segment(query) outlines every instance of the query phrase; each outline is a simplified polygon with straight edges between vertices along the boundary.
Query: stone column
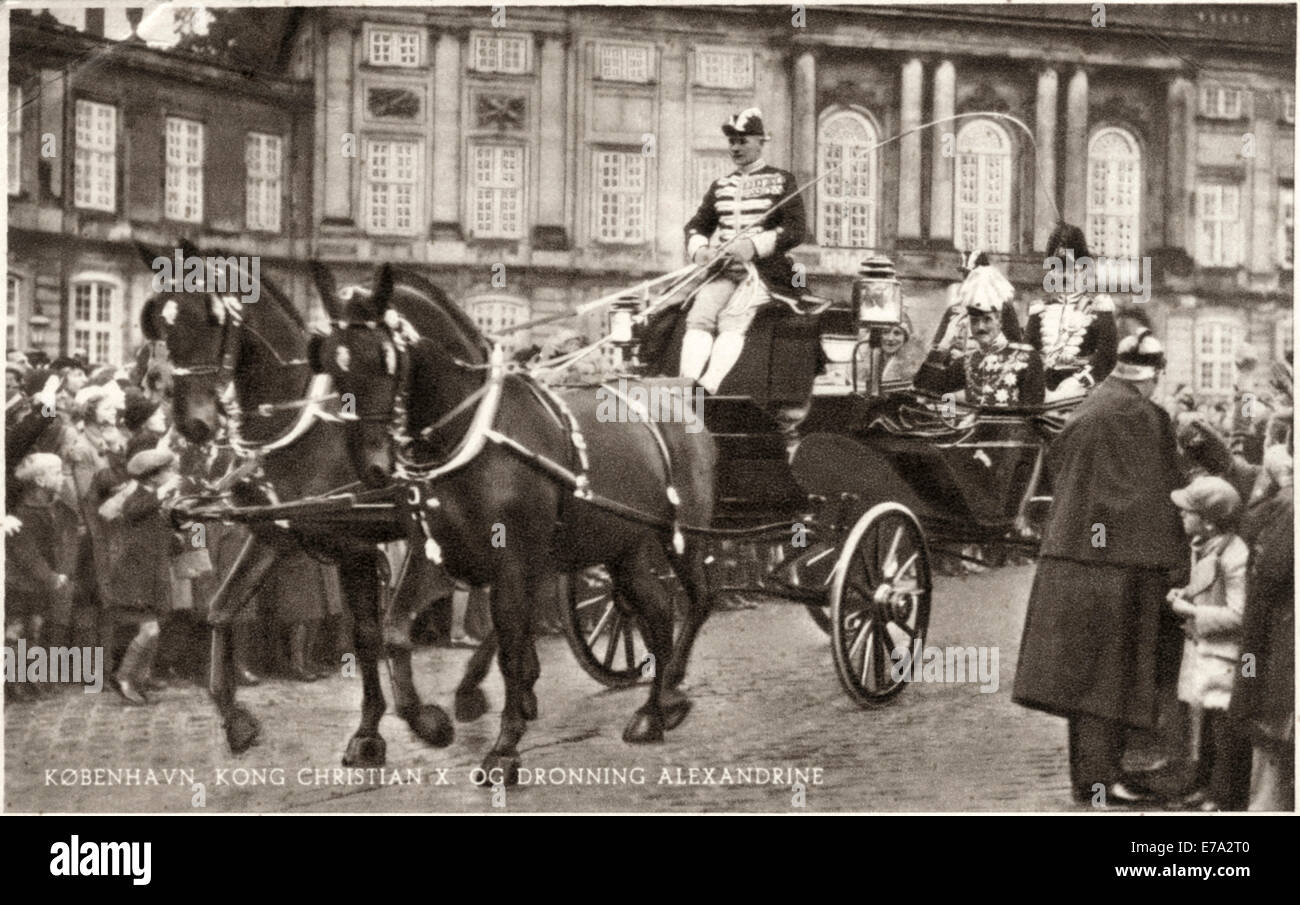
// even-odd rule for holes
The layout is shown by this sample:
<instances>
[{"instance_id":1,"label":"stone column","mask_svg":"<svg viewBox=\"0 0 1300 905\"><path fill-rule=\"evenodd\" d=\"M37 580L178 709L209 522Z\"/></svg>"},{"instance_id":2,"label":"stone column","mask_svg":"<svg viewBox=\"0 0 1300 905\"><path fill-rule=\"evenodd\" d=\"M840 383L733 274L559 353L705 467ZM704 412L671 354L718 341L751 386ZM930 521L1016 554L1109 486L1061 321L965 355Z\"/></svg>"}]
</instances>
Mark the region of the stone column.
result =
<instances>
[{"instance_id":1,"label":"stone column","mask_svg":"<svg viewBox=\"0 0 1300 905\"><path fill-rule=\"evenodd\" d=\"M900 139L899 204L898 238L919 238L921 233L921 134L917 132ZM921 124L923 63L920 59L913 58L906 61L902 66L900 132L905 133Z\"/></svg>"},{"instance_id":2,"label":"stone column","mask_svg":"<svg viewBox=\"0 0 1300 905\"><path fill-rule=\"evenodd\" d=\"M816 177L816 157L817 121L816 98L816 60L812 50L804 50L795 58L793 70L793 82L791 94L792 116L792 170L799 185L805 185Z\"/></svg>"},{"instance_id":3,"label":"stone column","mask_svg":"<svg viewBox=\"0 0 1300 905\"><path fill-rule=\"evenodd\" d=\"M1046 251L1046 244L1057 219L1057 209L1053 202L1057 200L1056 171L1056 147L1058 75L1054 69L1048 68L1039 72L1037 89L1035 139L1037 148L1035 173L1033 247L1037 251Z\"/></svg>"},{"instance_id":4,"label":"stone column","mask_svg":"<svg viewBox=\"0 0 1300 905\"><path fill-rule=\"evenodd\" d=\"M566 79L566 42L562 36L548 35L541 41L540 56L540 116L538 173L540 177L537 222L534 232L539 228L547 234L541 245L564 244L559 234L564 230L566 187L565 175Z\"/></svg>"},{"instance_id":5,"label":"stone column","mask_svg":"<svg viewBox=\"0 0 1300 905\"><path fill-rule=\"evenodd\" d=\"M958 123L950 122L931 129L931 206L929 235L931 239L952 241L953 237L955 135ZM932 120L938 121L955 113L955 68L950 60L941 60L934 71Z\"/></svg>"},{"instance_id":6,"label":"stone column","mask_svg":"<svg viewBox=\"0 0 1300 905\"><path fill-rule=\"evenodd\" d=\"M434 239L440 238L440 233L454 229L460 220L460 137L462 133L461 120L461 72L462 36L454 32L444 32L438 36L434 55L433 144L431 158L431 177L434 186L431 217Z\"/></svg>"},{"instance_id":7,"label":"stone column","mask_svg":"<svg viewBox=\"0 0 1300 905\"><path fill-rule=\"evenodd\" d=\"M1167 169L1164 204L1164 243L1166 247L1182 249L1191 254L1193 250L1188 231L1189 215L1192 187L1190 183L1189 143L1192 133L1191 126L1194 113L1194 95L1192 83L1182 76L1175 76L1167 85L1168 128L1166 157Z\"/></svg>"},{"instance_id":8,"label":"stone column","mask_svg":"<svg viewBox=\"0 0 1300 905\"><path fill-rule=\"evenodd\" d=\"M325 130L323 153L324 197L323 217L326 222L351 223L354 219L351 201L354 166L364 155L365 151L352 125L353 93L353 32L349 26L335 26L326 34L324 106ZM345 136L352 136L348 139L351 156L345 156Z\"/></svg>"},{"instance_id":9,"label":"stone column","mask_svg":"<svg viewBox=\"0 0 1300 905\"><path fill-rule=\"evenodd\" d=\"M1088 117L1088 77L1086 71L1081 68L1075 71L1069 81L1067 92L1064 203L1064 219L1068 222L1086 229L1087 165Z\"/></svg>"}]
</instances>

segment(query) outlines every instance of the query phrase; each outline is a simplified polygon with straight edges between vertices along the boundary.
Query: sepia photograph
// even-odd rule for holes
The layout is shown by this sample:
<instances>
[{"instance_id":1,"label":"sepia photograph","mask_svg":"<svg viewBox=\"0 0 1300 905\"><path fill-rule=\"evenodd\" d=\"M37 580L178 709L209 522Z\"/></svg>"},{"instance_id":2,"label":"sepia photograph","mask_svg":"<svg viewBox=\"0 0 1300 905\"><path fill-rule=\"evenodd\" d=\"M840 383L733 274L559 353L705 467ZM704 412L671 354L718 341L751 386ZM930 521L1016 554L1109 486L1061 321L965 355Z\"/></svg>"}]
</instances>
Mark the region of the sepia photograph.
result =
<instances>
[{"instance_id":1,"label":"sepia photograph","mask_svg":"<svg viewBox=\"0 0 1300 905\"><path fill-rule=\"evenodd\" d=\"M22 814L761 813L1008 814L1295 812L1293 413L1296 3L791 4L259 3L17 3L0 11L7 79L3 811ZM86 873L75 835L49 866ZM1249 872L1238 851L1187 869ZM1164 868L1166 852L1132 849Z\"/></svg>"}]
</instances>

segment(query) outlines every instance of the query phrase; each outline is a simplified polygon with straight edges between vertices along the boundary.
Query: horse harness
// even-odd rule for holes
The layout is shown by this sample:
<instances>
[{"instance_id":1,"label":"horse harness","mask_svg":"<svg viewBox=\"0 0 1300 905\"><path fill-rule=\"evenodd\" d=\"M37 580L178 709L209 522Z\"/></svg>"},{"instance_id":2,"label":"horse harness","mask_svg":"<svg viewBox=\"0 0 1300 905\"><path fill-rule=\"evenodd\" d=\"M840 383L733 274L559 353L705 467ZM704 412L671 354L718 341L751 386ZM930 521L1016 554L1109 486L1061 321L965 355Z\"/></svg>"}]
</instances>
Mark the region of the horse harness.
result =
<instances>
[{"instance_id":1,"label":"horse harness","mask_svg":"<svg viewBox=\"0 0 1300 905\"><path fill-rule=\"evenodd\" d=\"M522 370L507 370L501 346L494 344L486 366L455 360L463 369L488 369L488 378L482 386L436 422L420 432L423 440L457 417L472 409L472 422L452 452L440 462L416 462L408 452L416 439L407 434L408 401L412 388L409 345L419 336L404 319L389 317L384 322L396 351L395 376L398 388L392 404L389 434L395 445L396 480L406 489L402 496L411 526L424 537L425 556L436 563L442 563L442 554L428 516L442 506L435 492L436 483L474 460L490 442L572 491L572 497L616 516L671 532L674 551L684 552L684 537L677 518L681 500L673 481L673 463L669 448L658 426L640 404L615 387L602 384L602 388L620 398L644 422L664 463L671 518L667 522L595 492L590 486L588 446L577 419L560 395ZM505 380L512 377L520 381L567 437L571 461L566 465L535 451L495 427ZM562 500L556 527L564 528L571 516L570 507ZM387 416L379 412L360 414L357 418L368 420ZM366 322L366 327L375 328L380 325Z\"/></svg>"}]
</instances>

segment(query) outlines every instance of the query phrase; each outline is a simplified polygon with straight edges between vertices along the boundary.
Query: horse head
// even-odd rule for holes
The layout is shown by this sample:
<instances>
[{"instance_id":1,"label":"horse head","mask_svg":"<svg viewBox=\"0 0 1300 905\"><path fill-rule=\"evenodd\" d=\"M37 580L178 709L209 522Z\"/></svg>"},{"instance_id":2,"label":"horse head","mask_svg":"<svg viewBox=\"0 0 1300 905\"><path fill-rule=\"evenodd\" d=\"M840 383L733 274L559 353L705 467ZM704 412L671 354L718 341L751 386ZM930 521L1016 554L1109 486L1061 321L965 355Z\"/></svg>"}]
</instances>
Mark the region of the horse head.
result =
<instances>
[{"instance_id":1,"label":"horse head","mask_svg":"<svg viewBox=\"0 0 1300 905\"><path fill-rule=\"evenodd\" d=\"M223 397L240 371L267 386L284 384L283 374L270 374L268 369L305 364L303 353L306 340L304 324L285 296L264 277L258 276L261 304L244 303L236 296L203 289L206 273L194 283L175 274L170 282L162 279L162 264L172 259L138 242L140 256L155 274L154 292L141 308L141 325L145 338L164 347L170 377L174 421L180 434L193 443L209 442L218 430ZM204 253L183 239L178 245L187 260L204 259ZM249 344L246 321L257 321L256 342ZM254 361L240 364L252 349Z\"/></svg>"},{"instance_id":2,"label":"horse head","mask_svg":"<svg viewBox=\"0 0 1300 905\"><path fill-rule=\"evenodd\" d=\"M349 422L348 449L354 469L366 485L373 487L382 486L388 482L394 466L391 432L399 402L407 359L407 336L402 333L396 310L389 305L393 290L393 273L390 266L383 265L370 291L353 291L332 323L333 329L329 334L313 336L309 345L309 360L314 372L329 374L340 396L340 415Z\"/></svg>"},{"instance_id":3,"label":"horse head","mask_svg":"<svg viewBox=\"0 0 1300 905\"><path fill-rule=\"evenodd\" d=\"M384 264L368 290L356 286L342 299L342 314L334 319L332 333L313 338L309 356L314 370L330 375L340 396L344 418L350 420L349 451L359 477L373 487L387 482L396 464L393 434L418 431L466 397L481 379L491 351L473 321L436 286L418 274ZM322 287L333 283L317 278Z\"/></svg>"}]
</instances>

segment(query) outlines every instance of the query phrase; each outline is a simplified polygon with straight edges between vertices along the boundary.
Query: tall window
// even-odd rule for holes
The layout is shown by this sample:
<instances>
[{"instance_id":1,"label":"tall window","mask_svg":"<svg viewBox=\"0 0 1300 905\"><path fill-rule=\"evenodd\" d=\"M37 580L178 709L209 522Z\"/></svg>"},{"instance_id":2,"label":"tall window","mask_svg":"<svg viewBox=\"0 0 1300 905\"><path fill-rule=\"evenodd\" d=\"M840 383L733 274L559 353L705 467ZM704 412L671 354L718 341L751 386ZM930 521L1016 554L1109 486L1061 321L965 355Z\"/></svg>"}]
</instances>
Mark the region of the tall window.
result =
<instances>
[{"instance_id":1,"label":"tall window","mask_svg":"<svg viewBox=\"0 0 1300 905\"><path fill-rule=\"evenodd\" d=\"M114 285L104 281L84 280L73 284L73 306L71 332L73 349L85 349L91 363L118 363L120 356L120 318L116 316L115 309L118 303L118 292Z\"/></svg>"},{"instance_id":2,"label":"tall window","mask_svg":"<svg viewBox=\"0 0 1300 905\"><path fill-rule=\"evenodd\" d=\"M166 120L166 143L165 214L168 219L187 222L201 222L203 215L203 184L204 128L201 122L169 116Z\"/></svg>"},{"instance_id":3,"label":"tall window","mask_svg":"<svg viewBox=\"0 0 1300 905\"><path fill-rule=\"evenodd\" d=\"M380 234L410 234L415 230L418 218L417 177L419 170L420 147L418 141L368 140L367 145L365 176L366 225L369 232Z\"/></svg>"},{"instance_id":4,"label":"tall window","mask_svg":"<svg viewBox=\"0 0 1300 905\"><path fill-rule=\"evenodd\" d=\"M1088 161L1087 232L1094 254L1107 258L1136 258L1139 251L1139 204L1141 192L1140 148L1132 133L1116 128L1103 128L1094 135L1090 144Z\"/></svg>"},{"instance_id":5,"label":"tall window","mask_svg":"<svg viewBox=\"0 0 1300 905\"><path fill-rule=\"evenodd\" d=\"M646 239L646 220L647 157L639 152L597 151L594 155L595 238L600 242L613 243L640 243Z\"/></svg>"},{"instance_id":6,"label":"tall window","mask_svg":"<svg viewBox=\"0 0 1300 905\"><path fill-rule=\"evenodd\" d=\"M6 316L6 348L22 349L20 329L21 323L21 280L13 274L7 274Z\"/></svg>"},{"instance_id":7,"label":"tall window","mask_svg":"<svg viewBox=\"0 0 1300 905\"><path fill-rule=\"evenodd\" d=\"M736 168L727 151L697 151L694 156L692 205L698 205L714 181L732 172Z\"/></svg>"},{"instance_id":8,"label":"tall window","mask_svg":"<svg viewBox=\"0 0 1300 905\"><path fill-rule=\"evenodd\" d=\"M251 230L280 232L281 200L282 143L280 136L251 132L246 135L245 157L246 167L246 227Z\"/></svg>"},{"instance_id":9,"label":"tall window","mask_svg":"<svg viewBox=\"0 0 1300 905\"><path fill-rule=\"evenodd\" d=\"M523 194L525 150L521 146L483 143L471 146L471 218L474 236L482 238L521 238L523 234Z\"/></svg>"},{"instance_id":10,"label":"tall window","mask_svg":"<svg viewBox=\"0 0 1300 905\"><path fill-rule=\"evenodd\" d=\"M596 71L599 78L605 80L645 83L652 78L651 54L653 49L648 45L613 43L601 43L596 46Z\"/></svg>"},{"instance_id":11,"label":"tall window","mask_svg":"<svg viewBox=\"0 0 1300 905\"><path fill-rule=\"evenodd\" d=\"M116 183L117 111L115 106L78 99L75 106L76 114L74 176L74 198L77 207L111 212L116 209Z\"/></svg>"},{"instance_id":12,"label":"tall window","mask_svg":"<svg viewBox=\"0 0 1300 905\"><path fill-rule=\"evenodd\" d=\"M747 49L707 46L702 46L695 49L695 83L702 87L717 88L733 90L749 90L753 88L754 80L753 53Z\"/></svg>"},{"instance_id":13,"label":"tall window","mask_svg":"<svg viewBox=\"0 0 1300 905\"><path fill-rule=\"evenodd\" d=\"M531 40L529 36L514 34L488 34L480 33L473 36L471 61L473 69L478 72L489 73L520 74L529 72L531 68L530 51Z\"/></svg>"},{"instance_id":14,"label":"tall window","mask_svg":"<svg viewBox=\"0 0 1300 905\"><path fill-rule=\"evenodd\" d=\"M1240 324L1225 320L1202 320L1197 323L1195 329L1195 375L1196 389L1200 392L1212 395L1227 395L1232 393L1236 378L1235 358L1237 349L1245 334Z\"/></svg>"},{"instance_id":15,"label":"tall window","mask_svg":"<svg viewBox=\"0 0 1300 905\"><path fill-rule=\"evenodd\" d=\"M833 247L870 247L876 244L876 219L878 188L877 154L873 150L878 138L876 128L868 119L854 112L844 111L831 116L822 123L818 137L818 177L822 179L818 188L818 245Z\"/></svg>"},{"instance_id":16,"label":"tall window","mask_svg":"<svg viewBox=\"0 0 1300 905\"><path fill-rule=\"evenodd\" d=\"M1232 184L1212 184L1202 183L1197 186L1197 259L1203 266L1236 266L1240 261L1240 240L1241 226L1239 216L1240 187Z\"/></svg>"},{"instance_id":17,"label":"tall window","mask_svg":"<svg viewBox=\"0 0 1300 905\"><path fill-rule=\"evenodd\" d=\"M963 250L1010 251L1011 181L1011 147L1009 138L1002 126L987 120L973 120L959 130L956 141L957 190L955 196L955 220L957 246Z\"/></svg>"},{"instance_id":18,"label":"tall window","mask_svg":"<svg viewBox=\"0 0 1300 905\"><path fill-rule=\"evenodd\" d=\"M1294 192L1293 187L1279 187L1278 212L1278 240L1277 259L1281 268L1292 269L1294 265Z\"/></svg>"},{"instance_id":19,"label":"tall window","mask_svg":"<svg viewBox=\"0 0 1300 905\"><path fill-rule=\"evenodd\" d=\"M12 195L20 194L21 189L22 90L20 85L10 84L8 88L8 192Z\"/></svg>"},{"instance_id":20,"label":"tall window","mask_svg":"<svg viewBox=\"0 0 1300 905\"><path fill-rule=\"evenodd\" d=\"M421 37L419 31L378 28L374 28L369 31L368 62L374 66L417 67L420 63Z\"/></svg>"},{"instance_id":21,"label":"tall window","mask_svg":"<svg viewBox=\"0 0 1300 905\"><path fill-rule=\"evenodd\" d=\"M1200 114L1208 118L1223 119L1239 119L1242 115L1243 91L1239 88L1211 83L1207 83L1201 86L1200 95Z\"/></svg>"}]
</instances>

